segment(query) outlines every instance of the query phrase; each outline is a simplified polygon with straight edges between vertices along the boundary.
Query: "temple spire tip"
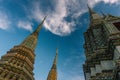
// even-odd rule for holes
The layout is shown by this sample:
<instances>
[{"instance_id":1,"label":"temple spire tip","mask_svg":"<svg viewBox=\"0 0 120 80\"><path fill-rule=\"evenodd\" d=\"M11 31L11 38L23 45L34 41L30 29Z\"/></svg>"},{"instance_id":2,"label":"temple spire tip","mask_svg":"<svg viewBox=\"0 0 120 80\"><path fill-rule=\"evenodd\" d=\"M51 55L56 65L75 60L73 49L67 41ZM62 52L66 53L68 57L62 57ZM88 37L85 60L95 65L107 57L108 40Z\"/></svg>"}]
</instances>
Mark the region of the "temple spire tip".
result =
<instances>
[{"instance_id":1,"label":"temple spire tip","mask_svg":"<svg viewBox=\"0 0 120 80\"><path fill-rule=\"evenodd\" d=\"M54 60L54 64L57 64L58 54L58 48L56 48L56 54Z\"/></svg>"},{"instance_id":2,"label":"temple spire tip","mask_svg":"<svg viewBox=\"0 0 120 80\"><path fill-rule=\"evenodd\" d=\"M90 6L87 4L88 9L90 14L92 14L96 13L96 12L92 10Z\"/></svg>"}]
</instances>

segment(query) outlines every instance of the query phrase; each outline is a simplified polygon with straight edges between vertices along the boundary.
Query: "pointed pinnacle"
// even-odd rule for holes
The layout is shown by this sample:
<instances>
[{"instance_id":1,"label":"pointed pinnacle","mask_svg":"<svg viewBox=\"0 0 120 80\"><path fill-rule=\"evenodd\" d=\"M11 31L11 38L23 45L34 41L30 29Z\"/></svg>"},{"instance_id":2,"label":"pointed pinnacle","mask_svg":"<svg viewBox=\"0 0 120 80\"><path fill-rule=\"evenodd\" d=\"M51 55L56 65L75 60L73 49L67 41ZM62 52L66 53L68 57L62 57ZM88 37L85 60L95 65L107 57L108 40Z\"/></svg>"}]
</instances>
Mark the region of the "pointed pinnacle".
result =
<instances>
[{"instance_id":1,"label":"pointed pinnacle","mask_svg":"<svg viewBox=\"0 0 120 80\"><path fill-rule=\"evenodd\" d=\"M41 24L43 24L46 19L47 16L45 16Z\"/></svg>"},{"instance_id":2,"label":"pointed pinnacle","mask_svg":"<svg viewBox=\"0 0 120 80\"><path fill-rule=\"evenodd\" d=\"M56 48L56 55L58 55L58 48Z\"/></svg>"},{"instance_id":3,"label":"pointed pinnacle","mask_svg":"<svg viewBox=\"0 0 120 80\"><path fill-rule=\"evenodd\" d=\"M44 17L44 18L35 31L35 32L39 33L40 29L41 29L44 22L47 16Z\"/></svg>"},{"instance_id":4,"label":"pointed pinnacle","mask_svg":"<svg viewBox=\"0 0 120 80\"><path fill-rule=\"evenodd\" d=\"M87 3L88 10L89 8L89 13L92 14L97 13L91 9Z\"/></svg>"},{"instance_id":5,"label":"pointed pinnacle","mask_svg":"<svg viewBox=\"0 0 120 80\"><path fill-rule=\"evenodd\" d=\"M58 54L58 47L56 50L56 54L54 59L54 63L52 64L57 64Z\"/></svg>"}]
</instances>

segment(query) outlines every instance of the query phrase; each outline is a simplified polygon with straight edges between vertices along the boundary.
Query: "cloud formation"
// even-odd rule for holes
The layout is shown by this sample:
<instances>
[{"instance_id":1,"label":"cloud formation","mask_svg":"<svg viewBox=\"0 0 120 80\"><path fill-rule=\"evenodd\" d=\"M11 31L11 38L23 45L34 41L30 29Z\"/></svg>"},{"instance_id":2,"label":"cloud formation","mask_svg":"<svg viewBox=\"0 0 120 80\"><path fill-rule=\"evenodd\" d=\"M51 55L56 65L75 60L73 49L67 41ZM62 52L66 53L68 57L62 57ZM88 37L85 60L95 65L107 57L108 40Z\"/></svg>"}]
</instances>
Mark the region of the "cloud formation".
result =
<instances>
[{"instance_id":1,"label":"cloud formation","mask_svg":"<svg viewBox=\"0 0 120 80\"><path fill-rule=\"evenodd\" d=\"M38 22L40 22L44 17L45 16L47 15L47 18L44 24L44 27L51 32L57 35L63 36L68 35L75 30L76 30L77 26L76 28L77 23L79 26L80 22L76 21L79 20L80 16L86 12L88 11L86 10L88 10L86 5L87 5L88 2L89 6L93 8L95 5L101 2L104 2L106 4L119 4L120 2L120 0L53 0L49 1L49 0L42 1L38 0L35 0L30 2L32 4L28 5L25 5L21 4L22 7L26 8L26 10L23 10L23 11L28 14L23 15L29 18L25 19L28 20L23 22L23 21L19 21L20 20L21 20L21 16L20 18L19 16L20 19L17 19L19 20L15 22L12 22L12 20L10 20L6 14L6 12L0 12L0 20L1 26L0 24L0 29L4 29L4 30L8 29L9 25L10 27L10 23L13 24L18 24L15 26L19 26L17 27L25 29L31 31L32 31L32 25L29 21L30 21L32 22L34 20ZM48 5L50 4L44 6L43 4L42 6L43 2L45 4L46 2L47 1L52 5ZM4 0L0 0L2 3L3 1ZM12 14L11 16L13 17L14 15Z\"/></svg>"},{"instance_id":2,"label":"cloud formation","mask_svg":"<svg viewBox=\"0 0 120 80\"><path fill-rule=\"evenodd\" d=\"M45 8L43 7L39 4L41 2L37 0L36 3L35 1L33 7L35 8L31 11L34 19L38 21L38 22L43 19L44 16L48 15L48 16L44 24L45 28L53 33L57 35L64 36L69 34L76 29L76 24L78 24L77 21L74 20L76 20L83 14L86 12L87 12L87 3L91 6L89 7L94 7L97 3L101 2L112 4L116 4L120 1L118 0L91 0L93 1L89 0L54 0L50 1L54 4L54 9L50 9L50 8L48 5L49 9L48 7L45 11L41 9ZM67 20L68 19L70 20Z\"/></svg>"},{"instance_id":3,"label":"cloud formation","mask_svg":"<svg viewBox=\"0 0 120 80\"><path fill-rule=\"evenodd\" d=\"M51 1L55 4L54 6L54 10L48 9L50 10L42 11L42 9L43 7L38 4L41 2L34 2L34 9L32 11L32 15L34 15L33 18L39 22L39 21L43 19L44 16L48 15L48 16L44 24L46 29L57 35L64 36L69 34L77 28L75 27L77 23L75 20L77 20L79 16L80 16L88 10L83 7L82 6L87 3L85 3L80 5L81 1L75 0L53 0ZM70 20L67 20L68 19Z\"/></svg>"},{"instance_id":4,"label":"cloud formation","mask_svg":"<svg viewBox=\"0 0 120 80\"><path fill-rule=\"evenodd\" d=\"M28 30L32 32L32 23L27 21L28 22L23 21L19 21L18 23L18 27L21 28L26 29L24 30Z\"/></svg>"},{"instance_id":5,"label":"cloud formation","mask_svg":"<svg viewBox=\"0 0 120 80\"><path fill-rule=\"evenodd\" d=\"M9 19L7 14L1 11L0 14L0 29L6 30L7 29L10 27L10 23L11 23Z\"/></svg>"},{"instance_id":6,"label":"cloud formation","mask_svg":"<svg viewBox=\"0 0 120 80\"><path fill-rule=\"evenodd\" d=\"M35 7L34 5L35 8L32 12L34 16L32 17L38 21L42 20L44 16L48 15L48 16L44 24L45 24L45 28L52 32L52 33L63 36L64 35L70 34L74 29L73 26L75 26L75 24L74 20L73 20L69 22L64 19L68 16L67 6L66 8L67 5L66 2L67 4L66 0L59 0L53 3L55 3L56 4L54 8L56 9L52 11L53 10L49 10L45 12L41 11L40 7L38 3L35 3Z\"/></svg>"},{"instance_id":7,"label":"cloud formation","mask_svg":"<svg viewBox=\"0 0 120 80\"><path fill-rule=\"evenodd\" d=\"M119 4L120 1L118 0L88 0L87 3L92 7L96 6L94 5L100 2L104 2L106 4Z\"/></svg>"}]
</instances>

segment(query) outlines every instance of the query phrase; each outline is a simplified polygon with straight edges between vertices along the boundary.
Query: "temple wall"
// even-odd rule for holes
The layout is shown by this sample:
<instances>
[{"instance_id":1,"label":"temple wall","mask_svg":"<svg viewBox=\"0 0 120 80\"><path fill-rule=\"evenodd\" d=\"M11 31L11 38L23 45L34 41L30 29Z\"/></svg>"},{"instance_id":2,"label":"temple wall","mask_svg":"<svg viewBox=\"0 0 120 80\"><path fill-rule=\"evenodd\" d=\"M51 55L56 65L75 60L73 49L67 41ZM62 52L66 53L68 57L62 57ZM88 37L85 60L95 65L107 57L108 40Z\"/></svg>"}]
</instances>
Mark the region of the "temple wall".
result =
<instances>
[{"instance_id":1,"label":"temple wall","mask_svg":"<svg viewBox=\"0 0 120 80\"><path fill-rule=\"evenodd\" d=\"M98 73L101 73L103 69L104 70L111 70L115 68L115 60L119 59L120 55L120 46L116 46L116 47L114 51L114 56L113 60L108 60L102 61L101 60L100 65L95 65L95 69L94 67L90 68L91 70L91 74L89 75L94 76ZM87 73L86 76L88 75Z\"/></svg>"},{"instance_id":2,"label":"temple wall","mask_svg":"<svg viewBox=\"0 0 120 80\"><path fill-rule=\"evenodd\" d=\"M113 60L108 60L106 61L101 61L102 70L110 70L114 68L114 64Z\"/></svg>"},{"instance_id":3,"label":"temple wall","mask_svg":"<svg viewBox=\"0 0 120 80\"><path fill-rule=\"evenodd\" d=\"M90 68L91 70L91 76L95 76L96 75L96 71L94 67Z\"/></svg>"},{"instance_id":4,"label":"temple wall","mask_svg":"<svg viewBox=\"0 0 120 80\"><path fill-rule=\"evenodd\" d=\"M86 77L86 80L89 80L91 75L90 73L85 73Z\"/></svg>"},{"instance_id":5,"label":"temple wall","mask_svg":"<svg viewBox=\"0 0 120 80\"><path fill-rule=\"evenodd\" d=\"M114 52L114 58L113 59L115 60L119 59L120 55L120 46L116 46Z\"/></svg>"},{"instance_id":6,"label":"temple wall","mask_svg":"<svg viewBox=\"0 0 120 80\"><path fill-rule=\"evenodd\" d=\"M101 64L99 65L95 65L95 69L94 67L90 68L91 70L91 76L95 76L97 73L101 73L103 69L104 70L110 70L114 68L115 66L113 62L113 60L110 60L106 61L101 61Z\"/></svg>"},{"instance_id":7,"label":"temple wall","mask_svg":"<svg viewBox=\"0 0 120 80\"><path fill-rule=\"evenodd\" d=\"M101 73L102 71L102 66L100 65L95 65L96 73Z\"/></svg>"}]
</instances>

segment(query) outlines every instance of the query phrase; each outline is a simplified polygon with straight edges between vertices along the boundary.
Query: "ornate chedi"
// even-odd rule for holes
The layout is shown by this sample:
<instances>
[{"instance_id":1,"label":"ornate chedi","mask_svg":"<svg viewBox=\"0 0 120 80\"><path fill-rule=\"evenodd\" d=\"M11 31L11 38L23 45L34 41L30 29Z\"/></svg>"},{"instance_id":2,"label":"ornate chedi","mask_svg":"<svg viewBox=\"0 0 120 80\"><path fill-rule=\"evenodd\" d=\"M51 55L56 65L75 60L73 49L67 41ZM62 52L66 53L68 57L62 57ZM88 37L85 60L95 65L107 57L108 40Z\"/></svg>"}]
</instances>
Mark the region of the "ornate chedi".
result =
<instances>
[{"instance_id":1,"label":"ornate chedi","mask_svg":"<svg viewBox=\"0 0 120 80\"><path fill-rule=\"evenodd\" d=\"M19 45L15 46L3 56L2 57L0 60L0 80L34 80L34 72L33 74L34 64L33 66L35 57L34 51L36 46L39 33L45 19L44 17L44 20L42 22L34 32L30 35Z\"/></svg>"},{"instance_id":2,"label":"ornate chedi","mask_svg":"<svg viewBox=\"0 0 120 80\"><path fill-rule=\"evenodd\" d=\"M86 60L84 65L83 66L84 73L85 77L85 80L120 80L120 17L113 16L109 14L108 15L104 15L104 13L102 16L98 14L90 8L88 7L89 8L90 18L90 22L89 26L87 30L84 34L85 40L85 44L84 44Z\"/></svg>"},{"instance_id":3,"label":"ornate chedi","mask_svg":"<svg viewBox=\"0 0 120 80\"><path fill-rule=\"evenodd\" d=\"M53 64L51 69L48 75L47 80L57 80L57 65L58 53L58 48L56 51L56 56L55 56Z\"/></svg>"}]
</instances>

